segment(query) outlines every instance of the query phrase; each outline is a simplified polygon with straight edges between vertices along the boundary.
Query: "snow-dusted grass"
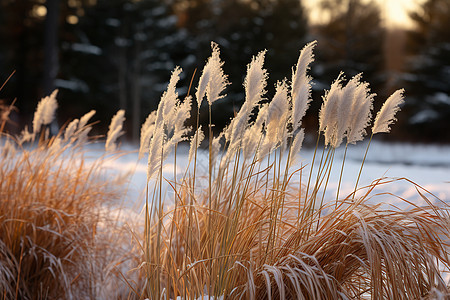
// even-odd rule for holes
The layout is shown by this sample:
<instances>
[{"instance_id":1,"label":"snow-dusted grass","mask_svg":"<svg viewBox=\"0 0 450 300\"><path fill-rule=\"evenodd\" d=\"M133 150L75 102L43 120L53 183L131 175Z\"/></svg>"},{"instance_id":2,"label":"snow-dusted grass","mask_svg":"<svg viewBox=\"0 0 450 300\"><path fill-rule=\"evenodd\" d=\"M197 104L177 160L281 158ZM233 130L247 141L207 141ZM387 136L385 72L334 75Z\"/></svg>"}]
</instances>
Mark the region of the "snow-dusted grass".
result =
<instances>
[{"instance_id":1,"label":"snow-dusted grass","mask_svg":"<svg viewBox=\"0 0 450 300\"><path fill-rule=\"evenodd\" d=\"M223 90L229 84L223 70L218 46L212 43L212 53L202 73L194 99L190 96L180 101L176 88L182 69L176 67L156 112L150 114L142 127L140 147L128 145L117 151L117 139L122 133L123 111L119 111L111 122L104 153L95 143L88 146L89 120L94 112L73 121L57 136L51 137L47 129L57 105L55 92L39 104L33 132L26 130L18 137L4 136L1 149L2 183L7 191L0 206L9 217L0 220L2 239L12 242L0 249L0 266L7 276L0 279L3 295L7 298L22 298L18 291L34 281L23 277L23 270L32 270L37 247L45 253L41 269L50 271L49 278L39 286L61 298L86 297L94 299L106 295L110 299L127 295L131 298L200 299L206 297L239 299L345 299L364 298L415 299L450 295L446 271L450 265L449 251L450 209L448 204L447 165L438 165L423 156L407 158L412 146L384 145L371 139L375 133L388 133L403 100L403 90L395 91L372 120L372 103L374 96L359 74L346 83L342 73L325 94L319 116L320 125L315 148L300 151L304 137L301 121L310 103L311 78L306 74L313 59L314 42L305 46L292 73L292 80L277 82L275 97L268 103L264 97L269 73L263 67L265 51L258 54L248 66L244 84L246 99L241 109L218 137L212 137L210 117L208 126L184 127L195 99L199 108L206 96L210 116L213 103L223 97ZM24 248L30 240L54 241L56 237L68 242L75 249L61 259L53 254L54 243ZM115 187L126 193L123 209L115 210L104 201ZM34 205L56 214L56 226L53 218L26 218ZM123 246L120 224L127 224L132 247ZM64 267L55 275L53 266L67 258L71 267L80 267L80 271ZM111 272L122 278L128 291L120 294ZM402 158L387 159L396 147L404 147ZM372 135L367 143L362 142L373 119ZM128 174L116 184L114 173ZM31 232L22 232L22 223L30 224ZM117 259L121 251L130 251L125 259ZM104 242L102 233L108 233L110 244ZM6 209L12 202L16 206L10 213ZM72 225L71 230L60 229L67 224ZM25 299L34 292L23 291ZM146 154L146 163L138 159ZM71 211L72 205L82 210Z\"/></svg>"},{"instance_id":2,"label":"snow-dusted grass","mask_svg":"<svg viewBox=\"0 0 450 300\"><path fill-rule=\"evenodd\" d=\"M433 194L444 202L450 203L450 145L433 145L397 143L391 143L372 141L361 178L361 186L367 185L379 178L386 177L387 179L404 178L416 183ZM120 148L125 152L122 156L116 159L105 162L107 167L113 174L126 173L130 174L128 195L124 206L133 207L141 207L144 203L147 169L147 161L143 159L138 160L135 145L125 144ZM353 192L355 182L367 144L361 143L349 148L347 155L341 190L344 195ZM390 192L394 195L411 201L419 205L424 203L413 184L406 180L401 180L394 183L385 185L379 189L385 192ZM188 163L188 153L189 149L187 145L180 145L177 154L177 176L182 176ZM312 160L314 149L305 147L298 155L298 164L308 165ZM208 169L208 150L200 149L198 154L199 158L198 167L204 171ZM338 183L340 170L335 169L330 178L329 189L330 195L335 194ZM164 166L164 179L173 180L173 157L169 157ZM395 197L390 197L386 203L404 206L404 202ZM344 149L338 149L336 153L336 165L341 165ZM170 194L174 194L167 184L165 190ZM96 153L92 152L93 156L102 154L101 149ZM172 197L168 196L167 201L170 206Z\"/></svg>"},{"instance_id":3,"label":"snow-dusted grass","mask_svg":"<svg viewBox=\"0 0 450 300\"><path fill-rule=\"evenodd\" d=\"M150 139L145 134L149 149L144 210L144 234L140 244L143 252L142 272L148 282L140 295L156 299L160 297L192 299L205 296L256 299L276 298L325 299L369 297L377 298L417 298L448 293L448 283L443 280L441 266L448 268L449 205L420 186L402 178L388 179L385 172L368 180L364 174L379 173L370 166L369 146L374 134L388 132L403 101L403 90L398 90L389 97L374 119L369 143L356 150L351 145L364 139L366 129L371 123L373 94L359 74L345 84L342 73L325 94L319 116L319 129L316 148L311 152L300 151L304 135L300 122L310 102L310 78L307 74L315 43L310 43L301 52L297 66L293 68L292 81L277 82L275 95L270 103L263 102L268 75L263 66L265 51L259 53L248 66L244 84L246 99L241 109L218 137L212 138L211 132L203 134L198 123L188 151L175 151L172 164L167 160L172 149L166 145L178 145L177 130L168 108L180 109L182 105L174 88L181 69L175 69L167 91L162 98L151 127L153 133ZM210 64L214 60L219 60L217 46L213 44L213 53L203 71L196 95L199 107L204 97L216 99L226 84L220 61ZM397 194L416 189L422 202L416 203ZM210 136L206 152L197 149L204 135ZM405 190L395 194L384 188L390 185ZM353 164L352 155L361 156ZM210 112L213 101L208 101ZM254 121L249 117L256 112Z\"/></svg>"}]
</instances>

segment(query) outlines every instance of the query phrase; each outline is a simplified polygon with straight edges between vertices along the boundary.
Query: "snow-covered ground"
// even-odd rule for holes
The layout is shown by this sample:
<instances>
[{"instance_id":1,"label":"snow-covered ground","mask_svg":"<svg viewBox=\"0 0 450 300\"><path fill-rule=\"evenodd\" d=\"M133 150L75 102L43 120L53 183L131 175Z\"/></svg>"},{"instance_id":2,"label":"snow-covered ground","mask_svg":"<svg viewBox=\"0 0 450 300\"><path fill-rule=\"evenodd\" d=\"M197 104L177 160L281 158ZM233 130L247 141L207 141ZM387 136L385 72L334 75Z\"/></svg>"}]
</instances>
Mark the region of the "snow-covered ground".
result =
<instances>
[{"instance_id":1,"label":"snow-covered ground","mask_svg":"<svg viewBox=\"0 0 450 300\"><path fill-rule=\"evenodd\" d=\"M444 202L450 203L450 146L427 145L393 144L372 141L367 156L360 181L359 187L364 186L381 177L396 178L407 178L388 184L384 184L377 187L373 194L389 193L393 194L376 196L370 201L380 201L395 204L401 203L397 197L401 197L420 205L425 202L417 191L415 185L407 180L414 182L426 190L421 190L422 194L428 191ZM113 160L108 161L107 165L112 171L122 173L127 171L131 174L126 202L127 206L132 204L138 206L143 203L146 183L147 162L145 158L138 160L135 146L125 145L121 148L129 153ZM362 160L367 147L367 143L361 143L348 148L340 191L341 196L352 192L360 169ZM331 200L335 198L344 151L343 146L336 151L333 169L327 189L328 197ZM313 154L315 149L302 149L297 160L297 166L307 165L303 174L306 183ZM181 177L186 170L188 148L180 145L177 155L177 178ZM198 160L198 174L207 174L208 166L207 152L200 150ZM169 157L164 166L164 177L169 180L173 179L174 167L173 157ZM436 199L431 195L426 196L436 203ZM166 183L167 194L171 194L170 189ZM318 162L314 165L317 169ZM316 155L320 156L321 152Z\"/></svg>"},{"instance_id":2,"label":"snow-covered ground","mask_svg":"<svg viewBox=\"0 0 450 300\"><path fill-rule=\"evenodd\" d=\"M385 177L387 182L396 178L401 179L390 183L378 185L369 201L386 203L390 208L397 207L401 209L409 205L400 198L405 199L418 206L426 204L413 182L420 186L419 191L434 203L440 205L444 202L450 205L450 146L397 144L390 144L372 141L367 156L360 181L359 187L366 186L378 178ZM106 162L111 172L123 174L129 172L128 192L121 213L126 219L135 221L140 219L140 213L145 195L147 164L146 157L139 161L134 146L126 145L121 149L130 152L120 157ZM340 197L353 192L355 184L368 143L361 143L348 148L340 191ZM326 198L331 202L335 199L344 152L344 147L336 151L332 172L328 186ZM302 149L297 160L297 167L307 165L303 177L303 183L307 182L314 149ZM181 178L186 170L188 153L188 146L180 146L177 155L177 178ZM208 151L199 151L198 159L197 172L207 174L208 166ZM164 177L169 180L173 179L174 169L174 162L172 156L164 164ZM166 182L164 186L166 202L170 206L173 193ZM450 284L450 274L447 270L442 274L446 283ZM318 162L314 165L317 169Z\"/></svg>"}]
</instances>

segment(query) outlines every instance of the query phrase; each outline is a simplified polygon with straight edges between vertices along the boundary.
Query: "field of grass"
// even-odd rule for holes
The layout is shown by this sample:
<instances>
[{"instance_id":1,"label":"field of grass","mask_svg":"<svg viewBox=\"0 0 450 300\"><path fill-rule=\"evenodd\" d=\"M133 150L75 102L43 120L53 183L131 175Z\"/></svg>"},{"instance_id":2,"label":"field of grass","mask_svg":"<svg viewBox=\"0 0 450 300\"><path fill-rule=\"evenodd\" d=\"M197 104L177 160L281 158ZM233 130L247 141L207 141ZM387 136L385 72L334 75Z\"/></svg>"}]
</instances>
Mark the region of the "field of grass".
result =
<instances>
[{"instance_id":1,"label":"field of grass","mask_svg":"<svg viewBox=\"0 0 450 300\"><path fill-rule=\"evenodd\" d=\"M450 291L443 272L449 269L450 212L448 203L433 196L419 186L411 183L421 200L420 204L401 198L406 205L398 208L372 200L387 183L395 186L397 180L375 179L370 184L361 182L373 135L389 132L403 101L403 90L394 92L372 119L372 102L375 96L359 74L347 81L342 73L325 93L319 116L320 124L311 160L307 163L298 159L304 136L301 121L310 103L311 78L308 73L315 45L314 41L303 48L291 78L277 83L275 96L269 102L265 97L268 74L264 67L265 52L258 53L248 65L244 85L246 98L243 106L220 135L212 137L213 120L209 119L209 128L184 126L192 114L191 101L211 107L222 98L229 82L223 72L218 45L212 43L212 56L206 62L193 96L179 99L176 88L182 69L175 69L157 110L149 115L142 127L139 156L148 158L143 210L139 217L124 216L120 204L130 184L125 178L112 178L107 169L108 161L123 154L117 147L117 139L122 135L125 113L122 109L113 117L106 137L104 153L91 158L88 150L91 112L70 122L56 135L51 136L49 128L57 107L56 92L41 100L36 110L32 131L25 129L20 136L10 136L2 129L0 172L0 287L3 299L196 299L204 297L239 299L443 299L450 296ZM352 145L363 140L368 131L370 135L351 187L342 185ZM189 150L180 163L178 144L190 141ZM10 107L3 107L2 124L7 121ZM330 187L330 177L339 177L337 186ZM200 144L209 150L198 151Z\"/></svg>"}]
</instances>

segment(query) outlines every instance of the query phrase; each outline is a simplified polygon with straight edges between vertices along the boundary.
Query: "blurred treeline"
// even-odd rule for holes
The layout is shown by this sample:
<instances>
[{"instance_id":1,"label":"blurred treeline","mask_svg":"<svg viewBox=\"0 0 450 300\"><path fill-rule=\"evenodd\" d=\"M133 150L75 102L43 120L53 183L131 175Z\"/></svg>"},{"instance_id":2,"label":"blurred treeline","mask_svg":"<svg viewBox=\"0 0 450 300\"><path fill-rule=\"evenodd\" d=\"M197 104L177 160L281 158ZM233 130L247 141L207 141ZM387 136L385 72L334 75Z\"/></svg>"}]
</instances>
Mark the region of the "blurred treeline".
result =
<instances>
[{"instance_id":1,"label":"blurred treeline","mask_svg":"<svg viewBox=\"0 0 450 300\"><path fill-rule=\"evenodd\" d=\"M270 75L267 98L271 98L277 80L289 79L300 49L309 41L318 40L315 60L310 73L314 77L313 104L304 122L308 130L314 130L323 92L343 70L347 79L361 72L376 94L375 110L379 108L388 95L397 88L406 87L406 104L390 137L415 141L450 142L450 0L428 0L409 13L414 25L412 29L388 28L378 2L364 0L317 0L320 20L312 20L300 0L30 0L0 0L0 86L15 69L15 73L0 93L0 97L7 105L17 98L18 113L13 115L8 130L16 130L29 123L38 100L55 88L59 89L59 126L63 126L68 119L78 117L92 109L98 110L96 117L104 128L108 126L110 117L121 107L127 110L127 131L131 140L138 137L141 124L149 112L155 109L174 67L179 64L184 70L179 92L181 97L186 96L192 77L195 82L189 93L195 93L195 85L205 61L210 54L210 42L215 40L220 46L224 67L232 84L226 90L228 97L213 105L213 117L217 129L225 125L244 100L242 84L247 64L259 51L267 49L266 66ZM201 121L207 121L207 110L201 107Z\"/></svg>"}]
</instances>

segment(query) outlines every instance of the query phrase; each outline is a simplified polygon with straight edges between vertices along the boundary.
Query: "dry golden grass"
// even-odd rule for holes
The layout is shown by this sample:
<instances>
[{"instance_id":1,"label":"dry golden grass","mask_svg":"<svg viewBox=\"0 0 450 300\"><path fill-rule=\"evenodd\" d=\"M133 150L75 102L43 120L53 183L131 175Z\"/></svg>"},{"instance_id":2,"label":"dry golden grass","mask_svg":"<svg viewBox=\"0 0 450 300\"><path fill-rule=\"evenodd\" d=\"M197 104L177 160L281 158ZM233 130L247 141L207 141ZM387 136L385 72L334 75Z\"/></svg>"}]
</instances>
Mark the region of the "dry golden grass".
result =
<instances>
[{"instance_id":1,"label":"dry golden grass","mask_svg":"<svg viewBox=\"0 0 450 300\"><path fill-rule=\"evenodd\" d=\"M325 94L319 116L319 130L313 159L307 169L295 165L295 157L300 150L304 135L300 122L310 102L311 78L307 75L315 41L304 47L292 74L292 81L277 82L275 95L270 103L263 103L268 72L263 68L265 51L259 53L248 66L244 84L246 99L240 110L216 139L211 134L211 101L221 94L226 85L217 46L212 44L213 53L202 72L195 97L199 108L206 92L209 109L209 140L208 171L197 169L197 149L203 136L197 123L191 142L187 169L184 176L169 183L175 195L173 208L167 209L163 189L163 163L179 139L175 123L180 121L170 114L192 100L189 95L182 103L175 89L181 70L176 68L151 123L143 140L149 149L148 172L143 235L137 237L142 254L141 275L145 280L145 287L135 292L140 299L202 299L206 297L236 299L414 299L450 296L449 290L442 277L442 267L449 269L449 204L434 205L417 189L428 205L405 210L393 209L369 201L375 188L387 184L382 179L363 189L358 189L359 180L373 134L389 132L404 99L402 89L389 97L374 119L371 135L355 186L354 193L346 196L339 193L345 160L340 167L340 178L335 200L330 204L327 191L337 147L345 142L345 154L348 145L363 140L372 121L372 103L374 96L359 74L346 83L342 73ZM300 182L294 184L291 179L299 174ZM324 146L318 147L322 135L325 139ZM249 117L255 113L254 121Z\"/></svg>"},{"instance_id":2,"label":"dry golden grass","mask_svg":"<svg viewBox=\"0 0 450 300\"><path fill-rule=\"evenodd\" d=\"M217 139L212 136L211 106L228 84L216 44L212 44L213 54L204 69L196 95L198 106L207 97L209 109L209 151L207 172L197 168L197 149L204 135L198 123L191 141L188 165L182 177L176 178L176 152L178 142L189 140L184 122L190 117L192 96L180 101L175 87L182 69L176 68L156 112L149 115L143 127L140 154L149 153L143 223L124 233L113 213L113 202L120 197L124 186L104 175L103 157L89 163L84 154L90 128L87 124L94 111L68 124L65 131L50 139L48 129L57 107L56 92L40 101L33 123L33 132L24 131L20 138L2 134L0 168L0 292L3 299L195 299L205 296L224 299L449 299L450 291L442 276L442 269L450 270L450 206L446 203L428 201L430 194L416 185L417 192L427 204L420 207L401 199L411 207L403 210L370 201L376 188L397 182L380 179L365 187L357 188L369 146L362 161L354 193L345 196L338 193L346 156L342 163L336 200L326 199L336 149L346 138L346 145L362 140L371 121L373 95L358 74L344 86L341 74L325 95L321 111L319 134L312 162L307 169L294 163L304 137L301 120L310 102L311 80L307 73L313 58L314 41L302 50L291 81L278 82L276 95L270 104L262 103L268 76L263 66L265 50L251 61L245 81L246 103ZM371 134L388 132L403 101L403 91L399 90L389 98L375 119ZM167 181L174 195L174 207L166 208L163 172L164 161L174 149L174 181ZM112 121L107 139L106 151L115 151L117 137L121 135L125 111L119 111ZM11 107L0 107L2 132ZM321 135L326 138L321 157L317 152ZM250 118L254 110L259 111L254 122ZM127 245L132 238L135 242L135 249ZM300 178L300 182L294 183L292 178Z\"/></svg>"},{"instance_id":3,"label":"dry golden grass","mask_svg":"<svg viewBox=\"0 0 450 300\"><path fill-rule=\"evenodd\" d=\"M161 288L159 292L169 298L195 299L205 295L235 299L418 299L425 297L450 296L449 291L441 277L437 262L450 267L450 259L448 254L450 209L447 205L439 208L431 204L403 211L366 203L374 188L384 183L377 181L364 189L367 193L356 201L350 196L338 202L338 207L333 203L302 219L298 217L298 210L305 210L303 194L299 205L299 190L276 189L269 182L269 188L259 186L255 174L249 177L242 177L232 191L230 182L222 182L221 194L209 212L207 190L191 201L192 190L188 183L181 186L177 195L177 207L167 213L163 228L158 236L157 225L151 227L146 246L149 247L145 275L149 280L147 287L142 293L142 297L156 298L156 276L160 279ZM156 251L158 237L161 241L160 251ZM258 175L264 177L270 169Z\"/></svg>"},{"instance_id":4,"label":"dry golden grass","mask_svg":"<svg viewBox=\"0 0 450 300\"><path fill-rule=\"evenodd\" d=\"M122 235L114 219L103 211L102 206L111 207L121 196L123 187L112 179L105 177L101 159L88 163L84 159L84 149L70 144L63 147L55 144L56 138L41 141L37 146L31 145L23 146L14 142L13 138L4 136L2 141L10 144L1 148L0 171L0 291L1 299L96 299L105 293L111 283L115 281L115 290L119 293L117 277L114 270L114 266L125 252L124 247L118 243Z\"/></svg>"}]
</instances>

